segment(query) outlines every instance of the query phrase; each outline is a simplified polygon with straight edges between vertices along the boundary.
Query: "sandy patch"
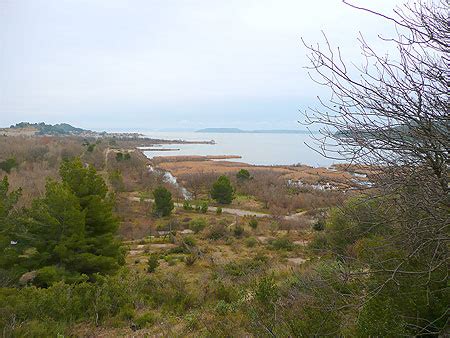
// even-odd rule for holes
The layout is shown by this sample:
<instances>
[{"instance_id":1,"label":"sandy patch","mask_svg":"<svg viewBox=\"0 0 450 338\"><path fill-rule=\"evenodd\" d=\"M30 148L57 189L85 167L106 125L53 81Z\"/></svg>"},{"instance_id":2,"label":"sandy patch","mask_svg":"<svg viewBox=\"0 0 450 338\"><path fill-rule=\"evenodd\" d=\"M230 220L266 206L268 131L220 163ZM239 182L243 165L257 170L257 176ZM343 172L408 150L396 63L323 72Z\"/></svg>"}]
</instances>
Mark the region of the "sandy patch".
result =
<instances>
[{"instance_id":1,"label":"sandy patch","mask_svg":"<svg viewBox=\"0 0 450 338\"><path fill-rule=\"evenodd\" d=\"M306 261L306 259L300 257L296 257L294 258L290 258L286 259L289 260L287 261L295 265L299 265L305 263Z\"/></svg>"},{"instance_id":2,"label":"sandy patch","mask_svg":"<svg viewBox=\"0 0 450 338\"><path fill-rule=\"evenodd\" d=\"M129 253L130 256L134 256L139 255L143 253L143 250L130 250Z\"/></svg>"},{"instance_id":3,"label":"sandy patch","mask_svg":"<svg viewBox=\"0 0 450 338\"><path fill-rule=\"evenodd\" d=\"M301 246L306 246L308 243L308 241L304 240L296 240L298 241L294 241L293 244Z\"/></svg>"}]
</instances>

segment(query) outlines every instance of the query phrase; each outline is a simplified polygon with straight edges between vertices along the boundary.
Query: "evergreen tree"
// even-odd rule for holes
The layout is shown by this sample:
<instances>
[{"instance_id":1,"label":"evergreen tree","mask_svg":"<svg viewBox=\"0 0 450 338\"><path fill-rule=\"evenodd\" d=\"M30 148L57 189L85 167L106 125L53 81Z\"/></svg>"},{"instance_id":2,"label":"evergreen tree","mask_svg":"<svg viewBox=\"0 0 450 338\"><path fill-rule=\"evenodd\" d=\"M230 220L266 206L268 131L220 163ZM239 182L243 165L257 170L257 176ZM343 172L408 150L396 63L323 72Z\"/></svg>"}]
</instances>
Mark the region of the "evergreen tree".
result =
<instances>
[{"instance_id":1,"label":"evergreen tree","mask_svg":"<svg viewBox=\"0 0 450 338\"><path fill-rule=\"evenodd\" d=\"M153 209L155 214L161 217L168 216L169 216L174 208L174 204L172 198L172 194L166 188L162 187L157 187L153 192L154 200L154 204Z\"/></svg>"},{"instance_id":2,"label":"evergreen tree","mask_svg":"<svg viewBox=\"0 0 450 338\"><path fill-rule=\"evenodd\" d=\"M243 181L250 180L251 178L251 176L248 170L244 169L242 169L236 174L236 178L241 182Z\"/></svg>"},{"instance_id":3,"label":"evergreen tree","mask_svg":"<svg viewBox=\"0 0 450 338\"><path fill-rule=\"evenodd\" d=\"M69 282L78 281L84 279L83 275L91 276L96 273L113 273L123 262L123 255L119 241L116 237L118 222L112 211L112 201L107 193L107 189L105 183L92 167L84 167L79 159L63 162L60 169L62 182L47 181L45 196L34 201L31 208L25 211L20 223L24 224L26 229L17 235L18 241L16 248L21 254L16 256L15 266L19 266L26 271L37 270L37 276L34 282L40 286L50 286L53 282L63 279Z\"/></svg>"},{"instance_id":4,"label":"evergreen tree","mask_svg":"<svg viewBox=\"0 0 450 338\"><path fill-rule=\"evenodd\" d=\"M211 197L217 201L218 203L225 204L229 204L232 202L233 196L233 188L231 185L229 178L226 176L220 176L217 181L213 184L211 191Z\"/></svg>"}]
</instances>

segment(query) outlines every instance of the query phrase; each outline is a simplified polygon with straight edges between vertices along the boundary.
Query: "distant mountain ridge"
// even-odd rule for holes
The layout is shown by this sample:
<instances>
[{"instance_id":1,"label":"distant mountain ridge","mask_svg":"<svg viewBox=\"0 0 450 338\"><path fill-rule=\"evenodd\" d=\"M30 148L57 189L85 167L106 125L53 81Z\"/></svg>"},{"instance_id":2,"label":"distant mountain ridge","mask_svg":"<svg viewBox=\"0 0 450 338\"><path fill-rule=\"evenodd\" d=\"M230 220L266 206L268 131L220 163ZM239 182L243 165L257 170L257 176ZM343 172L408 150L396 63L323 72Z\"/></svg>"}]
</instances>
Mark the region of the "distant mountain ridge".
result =
<instances>
[{"instance_id":1,"label":"distant mountain ridge","mask_svg":"<svg viewBox=\"0 0 450 338\"><path fill-rule=\"evenodd\" d=\"M280 130L276 129L272 130L244 130L237 128L205 128L195 131L198 133L247 133L270 134L307 134L311 133L311 131L305 130Z\"/></svg>"}]
</instances>

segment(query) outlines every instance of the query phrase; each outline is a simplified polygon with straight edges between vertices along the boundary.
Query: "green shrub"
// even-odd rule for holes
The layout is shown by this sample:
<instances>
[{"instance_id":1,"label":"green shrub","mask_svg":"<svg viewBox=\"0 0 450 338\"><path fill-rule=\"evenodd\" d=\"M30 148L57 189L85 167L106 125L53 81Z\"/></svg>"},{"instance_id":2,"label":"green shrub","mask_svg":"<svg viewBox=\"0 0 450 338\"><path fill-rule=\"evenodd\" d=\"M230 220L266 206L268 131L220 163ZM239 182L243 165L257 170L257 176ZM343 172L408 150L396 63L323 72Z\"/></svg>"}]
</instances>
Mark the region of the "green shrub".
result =
<instances>
[{"instance_id":1,"label":"green shrub","mask_svg":"<svg viewBox=\"0 0 450 338\"><path fill-rule=\"evenodd\" d=\"M10 158L0 162L0 169L1 169L9 174L13 168L18 167L18 164L15 158Z\"/></svg>"},{"instance_id":2,"label":"green shrub","mask_svg":"<svg viewBox=\"0 0 450 338\"><path fill-rule=\"evenodd\" d=\"M189 228L195 232L196 233L198 233L203 230L207 226L207 222L206 219L202 218L198 218L190 221Z\"/></svg>"},{"instance_id":3,"label":"green shrub","mask_svg":"<svg viewBox=\"0 0 450 338\"><path fill-rule=\"evenodd\" d=\"M241 226L240 225L236 225L233 230L233 235L237 238L239 238L243 236L244 234L244 228Z\"/></svg>"},{"instance_id":4,"label":"green shrub","mask_svg":"<svg viewBox=\"0 0 450 338\"><path fill-rule=\"evenodd\" d=\"M115 191L122 191L124 190L124 186L123 177L121 171L118 169L111 171L108 176L110 182Z\"/></svg>"},{"instance_id":5,"label":"green shrub","mask_svg":"<svg viewBox=\"0 0 450 338\"><path fill-rule=\"evenodd\" d=\"M134 319L135 324L141 329L143 328L150 327L155 324L156 320L155 315L151 312L147 312L143 314Z\"/></svg>"},{"instance_id":6,"label":"green shrub","mask_svg":"<svg viewBox=\"0 0 450 338\"><path fill-rule=\"evenodd\" d=\"M201 207L200 211L202 212L200 213L207 213L209 206L207 202L202 202L200 206Z\"/></svg>"},{"instance_id":7,"label":"green shrub","mask_svg":"<svg viewBox=\"0 0 450 338\"><path fill-rule=\"evenodd\" d=\"M115 158L117 162L123 161L124 157L124 156L122 152L118 152L118 154L117 152Z\"/></svg>"},{"instance_id":8,"label":"green shrub","mask_svg":"<svg viewBox=\"0 0 450 338\"><path fill-rule=\"evenodd\" d=\"M251 176L248 170L244 169L242 169L236 174L236 178L240 181L242 182L243 181L250 180L251 178Z\"/></svg>"},{"instance_id":9,"label":"green shrub","mask_svg":"<svg viewBox=\"0 0 450 338\"><path fill-rule=\"evenodd\" d=\"M183 205L183 209L187 211L193 210L195 208L191 205L190 201L186 200L187 201L184 201Z\"/></svg>"},{"instance_id":10,"label":"green shrub","mask_svg":"<svg viewBox=\"0 0 450 338\"><path fill-rule=\"evenodd\" d=\"M234 261L229 263L224 266L224 271L229 275L235 277L249 276L261 270L265 263L259 260L253 259L246 259L239 261Z\"/></svg>"},{"instance_id":11,"label":"green shrub","mask_svg":"<svg viewBox=\"0 0 450 338\"><path fill-rule=\"evenodd\" d=\"M253 238L255 237L250 237L245 240L245 245L250 248L253 247L255 247L258 243L257 239Z\"/></svg>"},{"instance_id":12,"label":"green shrub","mask_svg":"<svg viewBox=\"0 0 450 338\"><path fill-rule=\"evenodd\" d=\"M318 220L314 223L312 227L314 229L312 230L319 231L323 231L325 228L325 221L324 219L320 219Z\"/></svg>"},{"instance_id":13,"label":"green shrub","mask_svg":"<svg viewBox=\"0 0 450 338\"><path fill-rule=\"evenodd\" d=\"M269 243L273 249L278 250L286 250L290 251L293 250L294 246L293 242L288 238L286 237L282 237L274 239L270 241L269 242Z\"/></svg>"},{"instance_id":14,"label":"green shrub","mask_svg":"<svg viewBox=\"0 0 450 338\"><path fill-rule=\"evenodd\" d=\"M191 247L195 247L196 245L196 239L192 236L186 236L182 238L183 243L188 246Z\"/></svg>"},{"instance_id":15,"label":"green shrub","mask_svg":"<svg viewBox=\"0 0 450 338\"><path fill-rule=\"evenodd\" d=\"M87 145L87 151L91 153L94 151L96 144L91 144Z\"/></svg>"},{"instance_id":16,"label":"green shrub","mask_svg":"<svg viewBox=\"0 0 450 338\"><path fill-rule=\"evenodd\" d=\"M152 273L154 272L159 265L159 259L158 255L154 254L153 254L148 258L147 267L147 272Z\"/></svg>"},{"instance_id":17,"label":"green shrub","mask_svg":"<svg viewBox=\"0 0 450 338\"><path fill-rule=\"evenodd\" d=\"M220 299L216 305L215 310L218 314L223 316L232 311L232 307L231 304L224 302L226 301L221 300Z\"/></svg>"},{"instance_id":18,"label":"green shrub","mask_svg":"<svg viewBox=\"0 0 450 338\"><path fill-rule=\"evenodd\" d=\"M174 203L172 199L172 195L166 188L162 187L158 187L153 191L154 203L153 210L155 214L161 217L162 216L169 216L174 208Z\"/></svg>"},{"instance_id":19,"label":"green shrub","mask_svg":"<svg viewBox=\"0 0 450 338\"><path fill-rule=\"evenodd\" d=\"M249 222L249 224L248 222L249 226L253 229L256 229L258 225L258 220L256 218L252 218Z\"/></svg>"},{"instance_id":20,"label":"green shrub","mask_svg":"<svg viewBox=\"0 0 450 338\"><path fill-rule=\"evenodd\" d=\"M184 258L184 261L187 266L191 266L197 261L198 257L196 254L192 253L190 254Z\"/></svg>"},{"instance_id":21,"label":"green shrub","mask_svg":"<svg viewBox=\"0 0 450 338\"><path fill-rule=\"evenodd\" d=\"M216 209L216 213L217 215L221 215L223 211L222 208L223 207L217 207Z\"/></svg>"},{"instance_id":22,"label":"green shrub","mask_svg":"<svg viewBox=\"0 0 450 338\"><path fill-rule=\"evenodd\" d=\"M229 204L232 202L233 196L233 188L231 185L229 178L226 176L220 176L217 181L213 184L211 191L211 197L219 203L222 204Z\"/></svg>"}]
</instances>

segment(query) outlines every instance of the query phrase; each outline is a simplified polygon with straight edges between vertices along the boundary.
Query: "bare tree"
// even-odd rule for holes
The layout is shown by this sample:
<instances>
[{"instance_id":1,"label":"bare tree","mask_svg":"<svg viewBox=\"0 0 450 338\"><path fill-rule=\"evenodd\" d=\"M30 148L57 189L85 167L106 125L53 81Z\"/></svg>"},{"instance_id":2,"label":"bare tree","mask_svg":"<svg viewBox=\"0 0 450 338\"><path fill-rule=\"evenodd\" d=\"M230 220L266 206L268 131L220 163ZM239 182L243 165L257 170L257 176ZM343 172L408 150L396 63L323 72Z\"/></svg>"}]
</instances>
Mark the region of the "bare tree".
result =
<instances>
[{"instance_id":1,"label":"bare tree","mask_svg":"<svg viewBox=\"0 0 450 338\"><path fill-rule=\"evenodd\" d=\"M309 52L310 75L313 80L329 88L332 94L329 100L320 98L321 108L308 110L305 114L308 124L319 126L321 134L315 137L315 146L324 156L362 165L372 169L370 176L374 186L369 193L369 198L381 197L380 208L385 219L379 220L396 230L389 243L390 247L400 247L408 253L406 257L388 262L380 262L377 269L363 272L369 274L380 273L387 277L367 294L367 298L374 297L390 282L397 282L403 276L417 276L417 282L428 288L433 282L432 273L440 269L445 270L449 261L448 248L449 239L448 195L449 181L448 158L449 144L448 85L448 45L447 2L443 1L407 3L400 8L395 9L392 17L369 9L356 6L343 0L347 5L368 14L379 16L396 27L395 37L378 37L386 43L394 45L396 52L393 56L381 55L360 35L358 39L363 59L362 66L352 65L344 60L339 48L333 48L324 33L324 44L311 45L302 40ZM417 320L419 334L434 332L431 324ZM418 256L423 263L414 267L407 262Z\"/></svg>"}]
</instances>

